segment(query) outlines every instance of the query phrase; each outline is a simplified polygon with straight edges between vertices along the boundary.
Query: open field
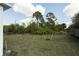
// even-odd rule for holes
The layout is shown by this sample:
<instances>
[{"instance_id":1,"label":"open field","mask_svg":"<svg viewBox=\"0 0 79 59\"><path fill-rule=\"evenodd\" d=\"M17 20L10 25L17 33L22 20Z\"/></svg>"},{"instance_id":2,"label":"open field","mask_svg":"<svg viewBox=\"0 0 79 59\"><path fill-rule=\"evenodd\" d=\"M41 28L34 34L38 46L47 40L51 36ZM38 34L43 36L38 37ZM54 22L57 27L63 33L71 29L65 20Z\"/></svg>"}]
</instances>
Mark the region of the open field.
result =
<instances>
[{"instance_id":1,"label":"open field","mask_svg":"<svg viewBox=\"0 0 79 59\"><path fill-rule=\"evenodd\" d=\"M16 34L14 35L4 35L4 39L6 40L7 44L7 48L8 50L12 50L17 52L17 55L25 56L23 55L30 56L72 56L79 55L79 40L74 38L69 37L66 35L54 35L53 38L52 36L50 40L46 40L47 37L49 37L49 35L37 35L23 34L25 35L17 34L19 35Z\"/></svg>"}]
</instances>

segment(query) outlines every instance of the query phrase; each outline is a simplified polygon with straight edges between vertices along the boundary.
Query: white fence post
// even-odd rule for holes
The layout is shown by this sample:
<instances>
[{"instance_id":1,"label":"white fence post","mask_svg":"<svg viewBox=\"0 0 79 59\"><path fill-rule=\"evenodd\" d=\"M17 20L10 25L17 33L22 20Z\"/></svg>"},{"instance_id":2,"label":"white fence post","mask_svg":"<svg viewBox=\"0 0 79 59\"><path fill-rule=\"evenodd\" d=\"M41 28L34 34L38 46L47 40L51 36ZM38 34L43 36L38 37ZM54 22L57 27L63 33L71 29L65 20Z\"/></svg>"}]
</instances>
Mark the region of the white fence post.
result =
<instances>
[{"instance_id":1,"label":"white fence post","mask_svg":"<svg viewBox=\"0 0 79 59\"><path fill-rule=\"evenodd\" d=\"M3 54L3 8L4 7L0 6L0 56L4 55Z\"/></svg>"}]
</instances>

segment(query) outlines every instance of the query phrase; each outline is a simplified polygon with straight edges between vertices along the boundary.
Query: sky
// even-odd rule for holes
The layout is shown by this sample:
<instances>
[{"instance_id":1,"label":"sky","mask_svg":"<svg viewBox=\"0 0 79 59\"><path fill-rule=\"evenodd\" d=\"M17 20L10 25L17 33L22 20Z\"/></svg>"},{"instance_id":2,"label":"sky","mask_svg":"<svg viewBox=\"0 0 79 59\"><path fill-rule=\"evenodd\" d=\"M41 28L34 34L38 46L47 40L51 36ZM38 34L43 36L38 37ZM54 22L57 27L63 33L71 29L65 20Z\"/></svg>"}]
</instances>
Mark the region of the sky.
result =
<instances>
[{"instance_id":1,"label":"sky","mask_svg":"<svg viewBox=\"0 0 79 59\"><path fill-rule=\"evenodd\" d=\"M25 21L27 22L31 19L32 15L35 11L39 11L43 14L41 15L44 15L44 19L46 15L49 11L50 12L54 13L55 17L56 15L57 21L59 24L64 23L68 24L67 25L68 27L71 22L71 17L64 12L62 11L64 10L66 6L70 5L70 3L33 3L31 4L15 4L14 6L3 13L4 15L4 20L3 21L4 25L11 24L11 23L15 23L15 21L17 22L20 21L24 22L22 21L26 22Z\"/></svg>"}]
</instances>

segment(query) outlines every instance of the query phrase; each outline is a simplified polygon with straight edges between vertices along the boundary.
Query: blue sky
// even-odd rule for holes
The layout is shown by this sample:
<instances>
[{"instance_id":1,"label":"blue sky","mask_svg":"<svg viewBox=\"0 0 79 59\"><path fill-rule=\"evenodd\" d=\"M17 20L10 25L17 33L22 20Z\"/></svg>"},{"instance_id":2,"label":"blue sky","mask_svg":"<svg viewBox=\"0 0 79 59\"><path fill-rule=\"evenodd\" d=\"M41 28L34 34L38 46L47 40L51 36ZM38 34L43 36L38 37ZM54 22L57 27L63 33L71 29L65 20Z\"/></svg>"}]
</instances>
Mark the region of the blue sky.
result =
<instances>
[{"instance_id":1,"label":"blue sky","mask_svg":"<svg viewBox=\"0 0 79 59\"><path fill-rule=\"evenodd\" d=\"M71 21L70 17L66 15L63 11L64 8L68 5L70 4L68 3L34 3L36 4L33 3L34 6L39 5L43 6L45 9L44 18L45 16L48 12L50 12L54 13L54 14L57 18L59 20L56 20L60 23L66 23L70 21ZM16 22L15 21L15 20L18 21L26 18L28 17L23 14L18 12L16 12L11 8L9 9L8 10L4 12L4 24L8 24Z\"/></svg>"},{"instance_id":2,"label":"blue sky","mask_svg":"<svg viewBox=\"0 0 79 59\"><path fill-rule=\"evenodd\" d=\"M55 13L53 14L57 17L58 21L58 22L63 23L70 21L70 17L63 12L63 9L68 5L70 4L68 3L51 3L47 4L40 4L43 5L45 7L46 7L45 15L49 12ZM36 5L38 4L33 4Z\"/></svg>"}]
</instances>

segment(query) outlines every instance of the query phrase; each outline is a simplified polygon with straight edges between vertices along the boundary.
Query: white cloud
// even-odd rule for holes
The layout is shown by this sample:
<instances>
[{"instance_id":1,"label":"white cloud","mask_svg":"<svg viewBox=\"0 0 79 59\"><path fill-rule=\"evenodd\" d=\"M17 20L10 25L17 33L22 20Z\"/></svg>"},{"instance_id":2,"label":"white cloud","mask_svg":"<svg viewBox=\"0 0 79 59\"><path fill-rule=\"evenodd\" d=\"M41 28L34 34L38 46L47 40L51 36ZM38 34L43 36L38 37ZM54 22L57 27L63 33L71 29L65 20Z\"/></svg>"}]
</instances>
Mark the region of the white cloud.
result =
<instances>
[{"instance_id":1,"label":"white cloud","mask_svg":"<svg viewBox=\"0 0 79 59\"><path fill-rule=\"evenodd\" d=\"M67 29L72 23L71 19L70 21L65 22L67 26Z\"/></svg>"},{"instance_id":2,"label":"white cloud","mask_svg":"<svg viewBox=\"0 0 79 59\"><path fill-rule=\"evenodd\" d=\"M64 8L63 12L67 15L71 17L72 17L77 13L79 12L79 3L72 3L68 5ZM72 24L72 20L70 20L64 23L68 24L67 25L67 27Z\"/></svg>"},{"instance_id":3,"label":"white cloud","mask_svg":"<svg viewBox=\"0 0 79 59\"><path fill-rule=\"evenodd\" d=\"M73 17L74 15L75 14L79 12L79 3L72 3L70 4L64 8L63 12L64 10L64 14L65 13L70 16Z\"/></svg>"},{"instance_id":4,"label":"white cloud","mask_svg":"<svg viewBox=\"0 0 79 59\"><path fill-rule=\"evenodd\" d=\"M16 3L16 5L15 3L13 7L14 11L22 13L27 16L27 17L32 16L33 13L37 11L40 11L43 15L45 11L45 8L43 6L39 5L34 6L33 4L29 3L25 4L21 4L20 2L20 4Z\"/></svg>"},{"instance_id":5,"label":"white cloud","mask_svg":"<svg viewBox=\"0 0 79 59\"><path fill-rule=\"evenodd\" d=\"M15 4L14 5L13 7L14 11L22 13L26 15L27 16L32 16L32 14L35 10L35 7L31 4L30 3L24 4L17 4L19 3Z\"/></svg>"},{"instance_id":6,"label":"white cloud","mask_svg":"<svg viewBox=\"0 0 79 59\"><path fill-rule=\"evenodd\" d=\"M44 7L40 5L36 5L36 11L40 11L42 14L43 15L44 15L45 9Z\"/></svg>"},{"instance_id":7,"label":"white cloud","mask_svg":"<svg viewBox=\"0 0 79 59\"><path fill-rule=\"evenodd\" d=\"M28 18L20 20L19 22L18 20L18 24L22 25L24 22L26 26L30 25L28 24L35 21L36 20L30 17L30 15L31 17L33 13L37 11L41 12L43 16L45 12L45 8L41 5L38 5L34 6L34 5L30 3L24 4L25 3L21 4L16 3L16 5L15 3L13 7L14 11L19 12L23 14L28 17Z\"/></svg>"},{"instance_id":8,"label":"white cloud","mask_svg":"<svg viewBox=\"0 0 79 59\"><path fill-rule=\"evenodd\" d=\"M65 22L57 21L55 23L56 25L59 24L65 23L67 27L68 28L72 23L72 21L70 20Z\"/></svg>"},{"instance_id":9,"label":"white cloud","mask_svg":"<svg viewBox=\"0 0 79 59\"><path fill-rule=\"evenodd\" d=\"M23 19L17 22L19 25L22 25L24 22L25 26L26 27L32 23L32 22L36 22L35 19L36 18L25 18L27 19Z\"/></svg>"}]
</instances>

